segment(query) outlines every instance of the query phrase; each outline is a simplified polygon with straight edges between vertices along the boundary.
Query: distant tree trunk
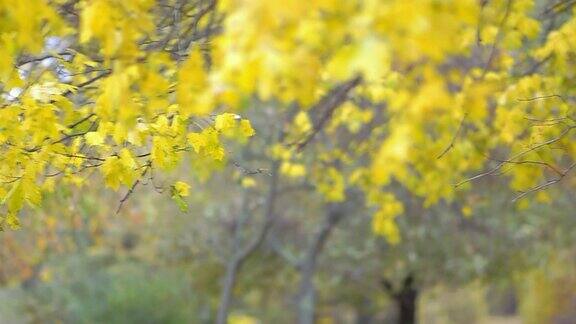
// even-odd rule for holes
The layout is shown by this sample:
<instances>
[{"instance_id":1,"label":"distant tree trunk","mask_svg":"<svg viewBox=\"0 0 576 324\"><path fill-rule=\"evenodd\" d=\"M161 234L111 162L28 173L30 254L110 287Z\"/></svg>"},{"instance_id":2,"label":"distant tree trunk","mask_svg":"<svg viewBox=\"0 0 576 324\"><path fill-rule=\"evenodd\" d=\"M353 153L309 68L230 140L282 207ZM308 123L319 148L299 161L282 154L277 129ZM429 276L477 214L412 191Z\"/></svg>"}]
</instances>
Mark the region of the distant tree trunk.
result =
<instances>
[{"instance_id":1,"label":"distant tree trunk","mask_svg":"<svg viewBox=\"0 0 576 324\"><path fill-rule=\"evenodd\" d=\"M223 284L221 295L220 302L218 310L216 324L226 324L228 318L230 306L231 303L233 290L235 285L238 272L241 264L237 258L228 263Z\"/></svg>"},{"instance_id":2,"label":"distant tree trunk","mask_svg":"<svg viewBox=\"0 0 576 324\"><path fill-rule=\"evenodd\" d=\"M240 233L243 222L240 221L235 230L233 244L233 254L227 264L226 271L221 292L220 303L218 307L216 322L218 324L227 324L232 302L233 291L236 284L238 275L244 263L257 249L263 242L273 223L275 214L274 213L275 203L277 195L279 162L273 160L271 171L271 175L268 195L265 208L264 223L255 237L243 247Z\"/></svg>"},{"instance_id":3,"label":"distant tree trunk","mask_svg":"<svg viewBox=\"0 0 576 324\"><path fill-rule=\"evenodd\" d=\"M313 277L315 270L315 265L309 264L306 269L302 269L298 297L299 324L313 324L315 318L316 298L316 294L315 287L313 281Z\"/></svg>"},{"instance_id":4,"label":"distant tree trunk","mask_svg":"<svg viewBox=\"0 0 576 324\"><path fill-rule=\"evenodd\" d=\"M300 265L300 281L297 304L298 312L298 323L303 324L313 324L315 321L316 299L316 290L313 279L316 269L318 257L322 251L333 229L342 218L343 214L336 205L329 205L327 213L324 222L321 227L316 233L303 261Z\"/></svg>"},{"instance_id":5,"label":"distant tree trunk","mask_svg":"<svg viewBox=\"0 0 576 324\"><path fill-rule=\"evenodd\" d=\"M415 324L416 322L418 291L414 283L414 278L413 274L409 274L404 280L402 286L398 291L394 291L393 287L390 282L385 279L382 282L385 289L393 300L397 308L397 324Z\"/></svg>"}]
</instances>

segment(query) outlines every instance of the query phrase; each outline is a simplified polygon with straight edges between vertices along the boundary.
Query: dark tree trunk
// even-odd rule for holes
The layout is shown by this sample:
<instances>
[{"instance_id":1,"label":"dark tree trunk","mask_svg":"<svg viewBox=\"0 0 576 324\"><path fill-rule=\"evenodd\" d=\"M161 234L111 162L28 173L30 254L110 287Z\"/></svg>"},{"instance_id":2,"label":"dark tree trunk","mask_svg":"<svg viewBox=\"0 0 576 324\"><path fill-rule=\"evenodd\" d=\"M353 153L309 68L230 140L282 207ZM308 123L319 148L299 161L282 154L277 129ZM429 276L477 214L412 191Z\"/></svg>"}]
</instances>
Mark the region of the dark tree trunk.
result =
<instances>
[{"instance_id":1,"label":"dark tree trunk","mask_svg":"<svg viewBox=\"0 0 576 324\"><path fill-rule=\"evenodd\" d=\"M404 280L402 286L399 290L395 291L390 282L385 279L382 282L385 289L388 292L395 303L397 308L397 324L416 324L417 305L418 291L414 283L414 276L410 273Z\"/></svg>"},{"instance_id":2,"label":"dark tree trunk","mask_svg":"<svg viewBox=\"0 0 576 324\"><path fill-rule=\"evenodd\" d=\"M398 309L398 324L416 324L416 311L417 291L413 288L401 292L395 299Z\"/></svg>"}]
</instances>

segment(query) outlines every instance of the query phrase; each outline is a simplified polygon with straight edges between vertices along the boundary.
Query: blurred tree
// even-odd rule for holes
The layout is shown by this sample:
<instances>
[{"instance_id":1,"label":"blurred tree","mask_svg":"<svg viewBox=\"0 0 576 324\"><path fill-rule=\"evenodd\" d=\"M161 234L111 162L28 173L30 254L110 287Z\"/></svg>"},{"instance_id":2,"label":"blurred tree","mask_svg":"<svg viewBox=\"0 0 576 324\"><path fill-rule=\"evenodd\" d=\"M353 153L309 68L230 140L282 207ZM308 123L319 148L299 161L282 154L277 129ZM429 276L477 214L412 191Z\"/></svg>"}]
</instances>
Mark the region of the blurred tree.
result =
<instances>
[{"instance_id":1,"label":"blurred tree","mask_svg":"<svg viewBox=\"0 0 576 324\"><path fill-rule=\"evenodd\" d=\"M252 254L281 230L275 223L314 214L310 222L296 221L294 226L304 226L299 256L282 255L292 261L299 277L296 307L300 323L315 322L317 289L314 278L319 260L338 224L358 210L372 215L372 231L392 245L402 242L396 216L411 213L408 204L415 199L423 215L437 206L453 207L459 194L455 187L469 189L472 180L506 171L510 176L509 186L522 197L566 180L576 163L573 158L574 48L570 45L576 37L573 2L519 0L397 1L362 0L345 2L336 0L300 1L181 0L0 1L0 155L1 227L18 228L23 205L40 206L42 194L71 185L82 187L96 182L91 173L99 175L107 187L123 191L117 213L139 186L147 185L170 196L183 211L189 210L189 195L206 190L208 176L225 165L232 165L247 194L229 195L223 232L230 236L223 254L225 271L217 322L226 323L239 272ZM384 284L400 300L408 300L404 308L412 309L420 273L402 272L403 290ZM189 182L179 181L168 174L187 157ZM71 238L81 250L92 238L81 229ZM457 208L470 215L478 204L471 201ZM90 228L90 219L75 219L80 229ZM130 232L122 241L126 249L135 245ZM294 204L308 197L312 197L308 210ZM544 191L536 195L538 201L552 200ZM220 196L214 195L214 204L226 204ZM233 142L252 145L243 149ZM165 174L170 184L160 184Z\"/></svg>"}]
</instances>

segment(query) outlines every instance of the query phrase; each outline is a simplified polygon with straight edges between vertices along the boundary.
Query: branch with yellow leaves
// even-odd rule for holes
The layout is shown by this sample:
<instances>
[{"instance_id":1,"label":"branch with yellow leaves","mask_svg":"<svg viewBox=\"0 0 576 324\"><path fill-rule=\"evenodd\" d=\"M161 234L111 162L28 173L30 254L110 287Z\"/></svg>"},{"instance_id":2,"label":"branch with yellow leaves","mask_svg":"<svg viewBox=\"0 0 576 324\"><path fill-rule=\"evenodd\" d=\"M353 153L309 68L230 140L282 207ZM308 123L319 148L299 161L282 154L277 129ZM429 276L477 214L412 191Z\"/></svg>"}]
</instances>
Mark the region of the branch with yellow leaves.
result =
<instances>
[{"instance_id":1,"label":"branch with yellow leaves","mask_svg":"<svg viewBox=\"0 0 576 324\"><path fill-rule=\"evenodd\" d=\"M546 182L539 185L533 187L525 191L523 191L513 199L514 202L519 200L532 193L545 189L562 181L576 166L576 162L574 162L568 167L564 170L560 172L558 177L552 179L547 181Z\"/></svg>"},{"instance_id":2,"label":"branch with yellow leaves","mask_svg":"<svg viewBox=\"0 0 576 324\"><path fill-rule=\"evenodd\" d=\"M301 140L294 143L298 151L300 151L315 138L315 137L325 126L332 116L335 110L347 100L351 91L361 84L362 80L362 76L357 76L337 86L326 95L311 109L312 111L316 110L320 112L320 117L315 121L311 131Z\"/></svg>"},{"instance_id":3,"label":"branch with yellow leaves","mask_svg":"<svg viewBox=\"0 0 576 324\"><path fill-rule=\"evenodd\" d=\"M141 174L140 178L135 180L133 184L128 190L121 200L120 199L119 205L116 211L116 215L117 213L118 215L122 208L125 203L134 192L137 186L141 183L140 179L144 177L151 167L152 163L153 162L149 161L144 165L144 170Z\"/></svg>"},{"instance_id":4,"label":"branch with yellow leaves","mask_svg":"<svg viewBox=\"0 0 576 324\"><path fill-rule=\"evenodd\" d=\"M481 173L455 184L455 187L459 187L469 182L494 174L500 170L506 165L511 164L528 164L539 165L548 168L558 175L558 177L541 184L521 193L521 194L514 198L514 202L531 193L544 189L559 182L568 175L568 174L576 165L576 161L565 169L561 170L550 163L544 161L524 160L518 160L521 158L532 152L536 151L541 148L558 142L570 134L576 127L576 126L569 126L562 131L559 135L549 140L539 143L508 158L509 159L497 160L498 164L487 171Z\"/></svg>"}]
</instances>

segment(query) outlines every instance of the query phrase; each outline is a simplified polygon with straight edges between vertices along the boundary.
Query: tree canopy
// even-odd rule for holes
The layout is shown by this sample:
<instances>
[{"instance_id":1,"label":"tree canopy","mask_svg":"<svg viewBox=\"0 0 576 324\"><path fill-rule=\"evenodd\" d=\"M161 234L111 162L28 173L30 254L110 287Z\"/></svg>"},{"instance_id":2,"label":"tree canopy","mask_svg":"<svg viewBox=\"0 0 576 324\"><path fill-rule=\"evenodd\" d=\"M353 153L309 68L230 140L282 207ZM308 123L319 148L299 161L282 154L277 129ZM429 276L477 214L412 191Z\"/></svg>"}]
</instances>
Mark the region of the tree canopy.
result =
<instances>
[{"instance_id":1,"label":"tree canopy","mask_svg":"<svg viewBox=\"0 0 576 324\"><path fill-rule=\"evenodd\" d=\"M188 154L192 172L203 178L220 165L231 161L221 141L227 138L243 142L256 133L242 111L258 102L280 111L270 123L288 123L269 153L282 161L281 172L294 176L313 175L319 167L325 170L313 183L328 201L343 201L346 187L355 186L367 192L367 203L378 207L372 228L393 242L400 238L393 218L404 210L391 188L398 183L424 198L427 205L455 197L457 185L479 176L508 171L512 189L528 194L561 181L572 169L571 149L574 57L571 44L576 37L571 5L562 3L551 6L529 0L475 1L347 1L322 0L307 2L287 1L37 1L25 2L3 1L0 6L1 24L0 77L3 92L0 125L2 196L7 211L2 223L17 228L19 210L26 204L38 206L43 191L53 190L56 183L82 185L86 173L98 172L114 191L124 185L130 192L145 178L173 168ZM302 149L322 135L329 137L313 165L302 163ZM177 182L170 191L177 200L186 195L189 185ZM351 134L343 144L341 133Z\"/></svg>"}]
</instances>

